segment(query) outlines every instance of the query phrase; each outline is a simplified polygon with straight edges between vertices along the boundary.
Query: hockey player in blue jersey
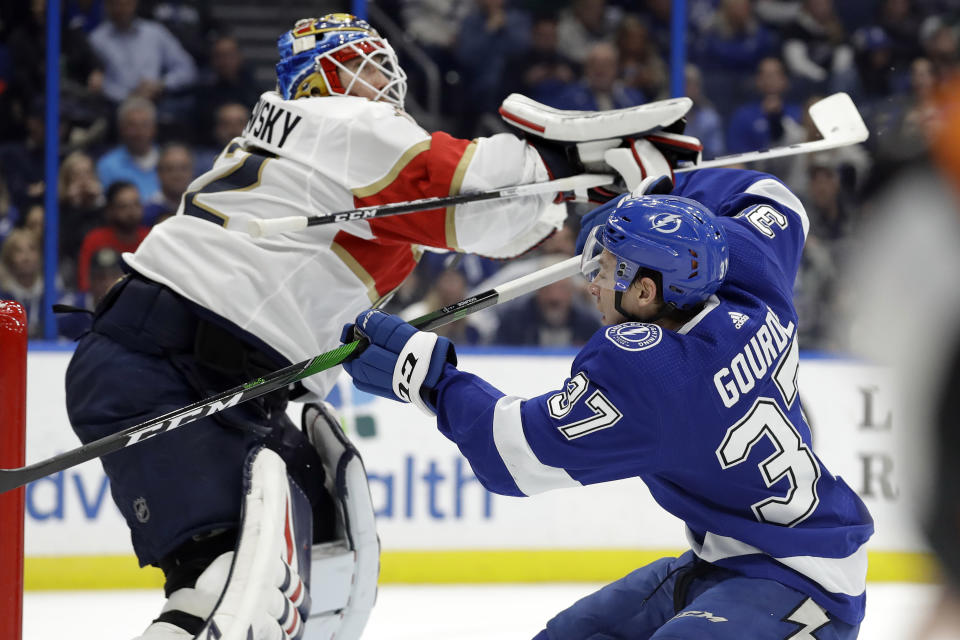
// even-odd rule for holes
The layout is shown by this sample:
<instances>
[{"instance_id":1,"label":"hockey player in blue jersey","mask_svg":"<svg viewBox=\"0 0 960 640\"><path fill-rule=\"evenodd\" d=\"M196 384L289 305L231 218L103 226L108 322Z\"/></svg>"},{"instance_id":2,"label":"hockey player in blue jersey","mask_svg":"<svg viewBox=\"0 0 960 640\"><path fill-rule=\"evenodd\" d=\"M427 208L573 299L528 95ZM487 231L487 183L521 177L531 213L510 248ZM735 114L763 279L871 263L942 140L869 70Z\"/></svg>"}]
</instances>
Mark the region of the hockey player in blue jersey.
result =
<instances>
[{"instance_id":1,"label":"hockey player in blue jersey","mask_svg":"<svg viewBox=\"0 0 960 640\"><path fill-rule=\"evenodd\" d=\"M440 432L456 443L487 490L512 496L640 476L660 506L684 521L691 550L677 558L663 558L587 596L549 621L536 640L599 639L848 640L856 637L865 606L866 542L873 531L872 519L858 496L814 455L797 388L797 318L791 294L809 224L802 204L778 179L750 170L708 169L682 175L668 195L625 195L587 215L581 235L582 263L605 324L575 357L568 379L557 390L529 399L507 395L476 376L459 370L451 343L378 311L366 311L344 330L367 335L372 345L346 366L359 388L389 398L411 402L436 415Z\"/></svg>"}]
</instances>

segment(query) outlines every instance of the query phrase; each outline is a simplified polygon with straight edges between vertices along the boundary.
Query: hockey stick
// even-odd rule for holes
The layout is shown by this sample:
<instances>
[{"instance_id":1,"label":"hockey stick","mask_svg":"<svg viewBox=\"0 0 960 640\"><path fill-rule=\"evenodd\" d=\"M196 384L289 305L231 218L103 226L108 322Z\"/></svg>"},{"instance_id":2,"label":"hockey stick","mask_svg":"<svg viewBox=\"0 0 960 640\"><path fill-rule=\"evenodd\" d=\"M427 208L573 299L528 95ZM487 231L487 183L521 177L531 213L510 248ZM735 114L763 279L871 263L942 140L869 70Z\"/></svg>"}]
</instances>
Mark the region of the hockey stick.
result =
<instances>
[{"instance_id":1,"label":"hockey stick","mask_svg":"<svg viewBox=\"0 0 960 640\"><path fill-rule=\"evenodd\" d=\"M275 219L255 219L248 222L248 228L242 230L256 237L301 230L310 226L396 215L479 201L589 188L611 184L616 180L613 175L583 174L555 180L487 191L424 199L363 208L316 216L294 216ZM706 168L721 167L826 150L863 142L869 137L869 133L854 103L846 93L836 93L815 103L809 109L811 118L823 139L764 150L734 154L675 168L676 174Z\"/></svg>"},{"instance_id":2,"label":"hockey stick","mask_svg":"<svg viewBox=\"0 0 960 640\"><path fill-rule=\"evenodd\" d=\"M248 227L243 230L253 237L258 237L296 231L312 226L390 216L487 200L537 195L546 193L588 189L613 183L615 176L604 174L582 174L539 183L534 183L478 192L466 193L450 196L428 198L382 205L377 205L327 214L311 216L294 216L272 219L255 219L248 222Z\"/></svg>"},{"instance_id":3,"label":"hockey stick","mask_svg":"<svg viewBox=\"0 0 960 640\"><path fill-rule=\"evenodd\" d=\"M16 469L0 469L0 493L20 487L30 482L133 445L289 385L299 380L341 364L359 348L364 340L355 340L308 360L294 364L171 412L167 413L48 459ZM422 330L430 330L450 323L483 309L508 301L580 272L580 257L577 256L508 282L459 302L424 315L411 321L412 325Z\"/></svg>"},{"instance_id":4,"label":"hockey stick","mask_svg":"<svg viewBox=\"0 0 960 640\"><path fill-rule=\"evenodd\" d=\"M851 145L865 141L869 136L869 132L859 112L847 93L836 93L813 104L809 110L810 117L823 139L760 151L755 151L725 156L677 168L674 172L684 172L707 168L728 166L734 164L747 163L776 158L809 153Z\"/></svg>"}]
</instances>

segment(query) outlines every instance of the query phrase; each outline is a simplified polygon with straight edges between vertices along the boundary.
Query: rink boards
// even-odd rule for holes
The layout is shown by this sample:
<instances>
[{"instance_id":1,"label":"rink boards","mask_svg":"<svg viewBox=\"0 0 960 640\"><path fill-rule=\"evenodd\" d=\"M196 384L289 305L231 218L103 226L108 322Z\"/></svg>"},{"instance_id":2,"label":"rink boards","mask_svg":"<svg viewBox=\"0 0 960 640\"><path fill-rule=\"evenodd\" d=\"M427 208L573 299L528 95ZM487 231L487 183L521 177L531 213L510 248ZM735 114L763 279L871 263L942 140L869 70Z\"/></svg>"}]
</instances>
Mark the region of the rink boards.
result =
<instances>
[{"instance_id":1,"label":"rink boards","mask_svg":"<svg viewBox=\"0 0 960 640\"><path fill-rule=\"evenodd\" d=\"M639 479L553 492L523 499L494 496L481 487L455 446L438 433L433 422L419 411L356 391L344 376L336 394L345 427L365 459L383 549L381 575L383 582L495 582L609 580L662 555L679 553L686 546L681 523L658 508ZM874 516L877 531L870 543L870 581L925 581L931 578L929 556L912 518L907 451L905 435L918 429L897 408L894 379L888 370L852 361L806 355L800 370L799 387L820 459L860 494ZM161 585L159 570L138 571L125 526L111 498L101 465L94 461L29 485L26 497L26 588L116 588ZM65 416L62 381L70 351L32 349L28 357L28 463L78 446ZM461 353L461 368L477 373L511 394L533 396L559 387L568 374L573 352L474 350ZM290 410L299 419L299 405Z\"/></svg>"}]
</instances>

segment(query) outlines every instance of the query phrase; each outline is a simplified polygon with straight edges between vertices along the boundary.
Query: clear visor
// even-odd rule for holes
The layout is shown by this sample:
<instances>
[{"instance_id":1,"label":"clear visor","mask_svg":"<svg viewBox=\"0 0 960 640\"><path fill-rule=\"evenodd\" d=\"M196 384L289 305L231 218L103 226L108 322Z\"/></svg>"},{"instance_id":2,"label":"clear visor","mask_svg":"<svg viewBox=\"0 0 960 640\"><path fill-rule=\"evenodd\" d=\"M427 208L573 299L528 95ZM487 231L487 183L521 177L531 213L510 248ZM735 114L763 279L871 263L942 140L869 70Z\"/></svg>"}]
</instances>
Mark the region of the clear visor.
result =
<instances>
[{"instance_id":1,"label":"clear visor","mask_svg":"<svg viewBox=\"0 0 960 640\"><path fill-rule=\"evenodd\" d=\"M327 57L339 70L346 72L340 76L345 83L345 95L364 95L375 101L385 101L403 109L407 86L405 73L399 65L395 52L386 41L378 40L376 48L368 52L357 43L349 43L334 51L339 51L349 48L357 55L345 64L328 53ZM359 89L361 85L366 91L361 93ZM359 59L360 63L354 62Z\"/></svg>"},{"instance_id":2,"label":"clear visor","mask_svg":"<svg viewBox=\"0 0 960 640\"><path fill-rule=\"evenodd\" d=\"M581 254L581 272L588 282L593 283L599 274L601 269L600 259L603 253L604 249L598 238L603 226L596 226L590 231Z\"/></svg>"},{"instance_id":3,"label":"clear visor","mask_svg":"<svg viewBox=\"0 0 960 640\"><path fill-rule=\"evenodd\" d=\"M637 264L616 255L605 248L601 240L603 228L601 224L590 231L581 254L581 272L590 284L615 291L624 291L629 288L637 271Z\"/></svg>"}]
</instances>

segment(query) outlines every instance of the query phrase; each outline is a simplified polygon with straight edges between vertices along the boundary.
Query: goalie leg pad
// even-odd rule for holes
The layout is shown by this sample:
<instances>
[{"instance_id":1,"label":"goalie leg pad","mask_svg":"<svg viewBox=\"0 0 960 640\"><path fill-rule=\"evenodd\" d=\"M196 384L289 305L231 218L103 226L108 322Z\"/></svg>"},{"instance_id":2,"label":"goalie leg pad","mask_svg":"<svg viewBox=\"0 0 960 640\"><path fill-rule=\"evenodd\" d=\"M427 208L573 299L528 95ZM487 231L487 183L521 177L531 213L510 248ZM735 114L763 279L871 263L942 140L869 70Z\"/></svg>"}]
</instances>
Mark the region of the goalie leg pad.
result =
<instances>
[{"instance_id":1,"label":"goalie leg pad","mask_svg":"<svg viewBox=\"0 0 960 640\"><path fill-rule=\"evenodd\" d=\"M324 403L305 405L302 419L304 430L321 455L326 473L326 486L337 505L337 532L335 540L314 545L312 549L311 588L314 604L306 625L303 640L353 640L360 637L376 600L380 545L376 532L374 511L362 459L343 431L332 407Z\"/></svg>"},{"instance_id":2,"label":"goalie leg pad","mask_svg":"<svg viewBox=\"0 0 960 640\"><path fill-rule=\"evenodd\" d=\"M576 111L555 109L519 94L512 94L503 101L499 110L502 117L508 124L540 138L566 142L580 142L639 135L668 126L683 117L692 108L692 100L684 97L670 99L627 108L605 111Z\"/></svg>"},{"instance_id":3,"label":"goalie leg pad","mask_svg":"<svg viewBox=\"0 0 960 640\"><path fill-rule=\"evenodd\" d=\"M250 452L244 466L244 497L240 526L235 550L222 553L207 566L192 587L183 587L171 593L160 617L141 635L141 640L167 640L187 638L229 640L299 640L303 633L303 623L310 610L309 582L310 570L309 553L312 537L312 510L307 496L288 476L285 462L276 452L259 446ZM196 634L191 620L203 620Z\"/></svg>"}]
</instances>

